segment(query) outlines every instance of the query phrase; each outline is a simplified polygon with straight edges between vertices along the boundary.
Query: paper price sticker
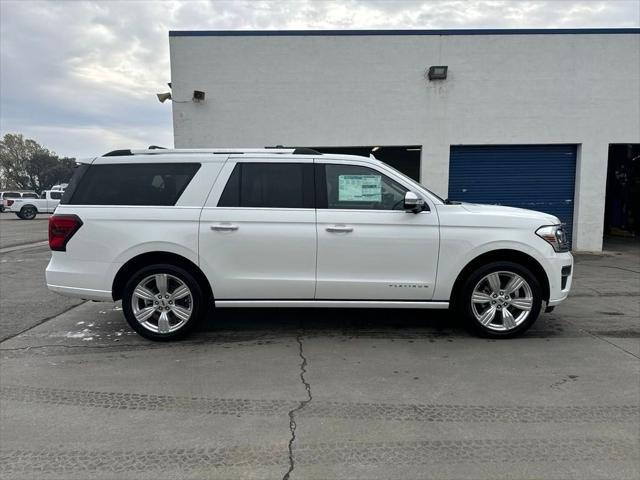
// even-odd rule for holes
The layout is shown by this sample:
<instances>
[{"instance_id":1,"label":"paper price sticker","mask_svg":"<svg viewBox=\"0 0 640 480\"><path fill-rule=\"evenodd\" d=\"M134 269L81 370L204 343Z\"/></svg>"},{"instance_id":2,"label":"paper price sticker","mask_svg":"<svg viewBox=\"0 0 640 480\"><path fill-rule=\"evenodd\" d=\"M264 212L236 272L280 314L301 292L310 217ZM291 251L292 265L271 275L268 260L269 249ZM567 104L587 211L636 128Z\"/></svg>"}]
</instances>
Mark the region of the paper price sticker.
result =
<instances>
[{"instance_id":1,"label":"paper price sticker","mask_svg":"<svg viewBox=\"0 0 640 480\"><path fill-rule=\"evenodd\" d=\"M382 177L377 175L339 175L338 178L339 201L350 202L381 202L382 198L382 192L381 183Z\"/></svg>"}]
</instances>

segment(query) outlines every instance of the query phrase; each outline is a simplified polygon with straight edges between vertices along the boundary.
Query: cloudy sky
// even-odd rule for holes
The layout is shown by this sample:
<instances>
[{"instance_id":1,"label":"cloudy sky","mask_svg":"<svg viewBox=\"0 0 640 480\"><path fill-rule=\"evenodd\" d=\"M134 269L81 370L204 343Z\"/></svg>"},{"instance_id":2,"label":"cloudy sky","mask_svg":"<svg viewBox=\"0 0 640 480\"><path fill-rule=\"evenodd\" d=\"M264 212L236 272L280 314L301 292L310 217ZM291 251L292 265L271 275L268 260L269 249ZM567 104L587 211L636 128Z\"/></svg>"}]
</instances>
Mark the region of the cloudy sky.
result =
<instances>
[{"instance_id":1,"label":"cloudy sky","mask_svg":"<svg viewBox=\"0 0 640 480\"><path fill-rule=\"evenodd\" d=\"M154 93L167 90L166 83L170 78L168 43L168 30L225 29L272 29L453 28L529 28L640 27L640 0L551 0L547 1L505 0L349 0L333 1L309 0L117 1L56 1L0 0L0 133L22 133L61 155L86 156L124 147L145 147L151 144L172 146L171 104L158 102Z\"/></svg>"}]
</instances>

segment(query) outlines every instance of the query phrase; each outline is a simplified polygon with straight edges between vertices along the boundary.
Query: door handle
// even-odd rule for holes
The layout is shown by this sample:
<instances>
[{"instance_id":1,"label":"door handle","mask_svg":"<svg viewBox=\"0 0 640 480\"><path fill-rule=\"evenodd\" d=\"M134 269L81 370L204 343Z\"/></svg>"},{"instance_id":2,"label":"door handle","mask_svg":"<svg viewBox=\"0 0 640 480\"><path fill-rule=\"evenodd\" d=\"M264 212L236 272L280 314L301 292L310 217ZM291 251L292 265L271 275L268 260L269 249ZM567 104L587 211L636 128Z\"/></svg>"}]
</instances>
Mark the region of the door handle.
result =
<instances>
[{"instance_id":1,"label":"door handle","mask_svg":"<svg viewBox=\"0 0 640 480\"><path fill-rule=\"evenodd\" d=\"M233 231L238 230L239 226L232 224L216 224L218 225L213 225L209 228L214 231Z\"/></svg>"},{"instance_id":2,"label":"door handle","mask_svg":"<svg viewBox=\"0 0 640 480\"><path fill-rule=\"evenodd\" d=\"M336 226L338 225L334 226L326 227L326 231L332 233L348 233L353 231L353 227L345 226Z\"/></svg>"}]
</instances>

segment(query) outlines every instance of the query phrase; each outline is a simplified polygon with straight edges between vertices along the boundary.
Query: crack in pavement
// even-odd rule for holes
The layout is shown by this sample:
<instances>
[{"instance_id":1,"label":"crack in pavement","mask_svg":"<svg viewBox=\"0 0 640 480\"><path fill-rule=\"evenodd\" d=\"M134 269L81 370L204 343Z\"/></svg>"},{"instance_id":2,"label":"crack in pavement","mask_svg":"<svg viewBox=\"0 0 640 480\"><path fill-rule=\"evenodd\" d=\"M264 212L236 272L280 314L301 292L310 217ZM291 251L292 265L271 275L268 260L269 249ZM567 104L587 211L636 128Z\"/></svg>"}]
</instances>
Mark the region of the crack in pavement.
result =
<instances>
[{"instance_id":1,"label":"crack in pavement","mask_svg":"<svg viewBox=\"0 0 640 480\"><path fill-rule=\"evenodd\" d=\"M636 297L640 296L638 293L632 292L604 292L602 293L595 290L594 289L594 293L576 293L570 294L568 298L589 297L595 298L598 297Z\"/></svg>"},{"instance_id":2,"label":"crack in pavement","mask_svg":"<svg viewBox=\"0 0 640 480\"><path fill-rule=\"evenodd\" d=\"M610 341L595 333L582 329L579 330L596 339L605 342L619 350L632 356L637 359L640 359L640 356Z\"/></svg>"},{"instance_id":3,"label":"crack in pavement","mask_svg":"<svg viewBox=\"0 0 640 480\"><path fill-rule=\"evenodd\" d=\"M76 345L54 344L47 344L28 346L24 347L6 348L0 348L0 353L4 352L19 351L26 351L44 348L63 348L70 349L74 348L93 349L100 349L118 347L140 347L145 345L143 344L138 343L134 344L124 344L92 345ZM140 349L150 349L155 347L151 346L147 346Z\"/></svg>"},{"instance_id":4,"label":"crack in pavement","mask_svg":"<svg viewBox=\"0 0 640 480\"><path fill-rule=\"evenodd\" d=\"M292 473L295 467L295 462L293 452L293 445L296 439L296 430L297 426L295 418L296 413L302 410L313 399L310 384L306 381L305 376L307 364L307 360L304 354L302 339L302 332L295 337L299 347L299 355L301 359L300 370L300 379L305 388L307 395L307 399L301 401L297 407L288 412L289 420L289 425L291 436L288 445L289 468L283 477L283 480L289 480Z\"/></svg>"},{"instance_id":5,"label":"crack in pavement","mask_svg":"<svg viewBox=\"0 0 640 480\"><path fill-rule=\"evenodd\" d=\"M603 265L594 265L595 267L604 268L608 268L621 270L626 271L633 273L640 274L640 271L635 270L627 268L615 266Z\"/></svg>"},{"instance_id":6,"label":"crack in pavement","mask_svg":"<svg viewBox=\"0 0 640 480\"><path fill-rule=\"evenodd\" d=\"M49 242L47 238L46 240L42 240L35 242L27 244L23 244L11 245L4 247L0 248L0 254L4 254L27 249L31 249L43 246L48 245Z\"/></svg>"},{"instance_id":7,"label":"crack in pavement","mask_svg":"<svg viewBox=\"0 0 640 480\"><path fill-rule=\"evenodd\" d=\"M0 338L0 343L3 343L31 330L43 324L44 323L54 319L65 314L74 309L89 302L90 301L84 300L79 303L72 305L65 309L55 314L40 320L36 323L14 334L10 334L10 335L6 337Z\"/></svg>"}]
</instances>

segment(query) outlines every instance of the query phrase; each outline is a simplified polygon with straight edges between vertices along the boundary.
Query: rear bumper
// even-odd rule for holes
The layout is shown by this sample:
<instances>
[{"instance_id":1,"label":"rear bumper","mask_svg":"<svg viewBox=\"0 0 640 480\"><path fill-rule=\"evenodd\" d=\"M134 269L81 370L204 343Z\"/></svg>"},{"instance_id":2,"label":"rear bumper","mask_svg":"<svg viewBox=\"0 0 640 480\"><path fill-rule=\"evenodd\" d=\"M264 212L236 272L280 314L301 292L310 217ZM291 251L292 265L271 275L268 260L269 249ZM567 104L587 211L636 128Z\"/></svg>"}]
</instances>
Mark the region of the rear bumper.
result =
<instances>
[{"instance_id":1,"label":"rear bumper","mask_svg":"<svg viewBox=\"0 0 640 480\"><path fill-rule=\"evenodd\" d=\"M45 273L47 286L51 291L67 296L75 297L89 300L112 301L112 293L111 289L114 275L113 270L119 268L118 264L104 262L75 260L67 256L66 252L52 252L52 256Z\"/></svg>"},{"instance_id":2,"label":"rear bumper","mask_svg":"<svg viewBox=\"0 0 640 480\"><path fill-rule=\"evenodd\" d=\"M59 294L71 297L75 297L87 300L106 301L112 301L112 291L91 289L76 287L63 286L47 283L48 289Z\"/></svg>"}]
</instances>

